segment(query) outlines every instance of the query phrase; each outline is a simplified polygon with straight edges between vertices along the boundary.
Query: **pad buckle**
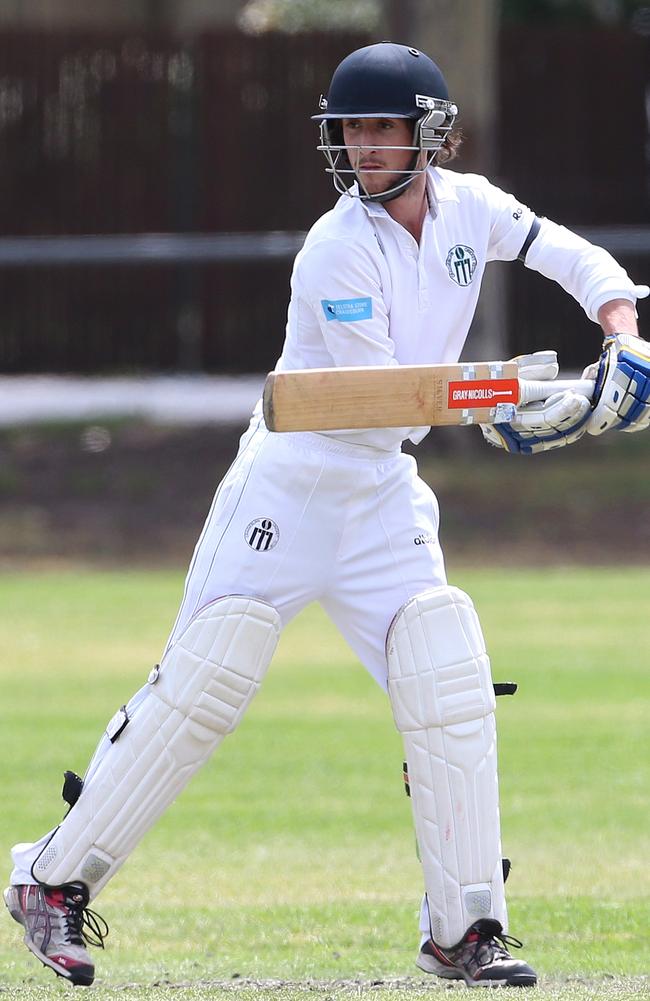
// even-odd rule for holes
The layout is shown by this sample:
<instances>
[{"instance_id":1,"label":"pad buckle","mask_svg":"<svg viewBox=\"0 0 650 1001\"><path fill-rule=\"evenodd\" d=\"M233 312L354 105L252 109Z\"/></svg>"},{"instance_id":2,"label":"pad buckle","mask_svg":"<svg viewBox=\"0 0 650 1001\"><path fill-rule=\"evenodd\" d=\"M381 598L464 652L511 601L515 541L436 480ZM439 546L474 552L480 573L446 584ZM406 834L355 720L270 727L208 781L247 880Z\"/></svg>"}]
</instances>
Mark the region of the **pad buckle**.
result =
<instances>
[{"instance_id":1,"label":"pad buckle","mask_svg":"<svg viewBox=\"0 0 650 1001\"><path fill-rule=\"evenodd\" d=\"M508 682L498 683L499 682L493 684L495 696L514 695L518 689L517 683L513 682Z\"/></svg>"},{"instance_id":2,"label":"pad buckle","mask_svg":"<svg viewBox=\"0 0 650 1001\"><path fill-rule=\"evenodd\" d=\"M62 798L68 805L70 809L76 804L81 794L83 786L83 779L74 772L67 769L64 773L64 782L62 790Z\"/></svg>"},{"instance_id":3,"label":"pad buckle","mask_svg":"<svg viewBox=\"0 0 650 1001\"><path fill-rule=\"evenodd\" d=\"M127 712L126 705L123 705L115 714L109 722L105 732L112 744L116 741L129 723L129 717Z\"/></svg>"}]
</instances>

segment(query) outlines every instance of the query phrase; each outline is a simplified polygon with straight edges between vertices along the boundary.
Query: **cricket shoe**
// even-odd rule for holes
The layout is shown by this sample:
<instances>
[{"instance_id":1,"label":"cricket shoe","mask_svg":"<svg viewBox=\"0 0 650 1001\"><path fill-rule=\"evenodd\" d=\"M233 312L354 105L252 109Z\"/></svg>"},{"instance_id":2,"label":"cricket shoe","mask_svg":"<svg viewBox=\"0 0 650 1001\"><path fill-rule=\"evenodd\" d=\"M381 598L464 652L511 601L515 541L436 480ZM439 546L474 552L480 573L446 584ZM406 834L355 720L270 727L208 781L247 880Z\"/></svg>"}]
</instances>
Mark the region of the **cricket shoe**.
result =
<instances>
[{"instance_id":1,"label":"cricket shoe","mask_svg":"<svg viewBox=\"0 0 650 1001\"><path fill-rule=\"evenodd\" d=\"M445 979L463 980L468 987L495 987L499 986L534 987L538 979L533 969L524 962L513 958L507 950L506 946L521 948L522 942L503 934L502 925L495 919L480 919L472 925L458 944L450 948L442 948L431 939L423 944L415 964L421 969Z\"/></svg>"},{"instance_id":2,"label":"cricket shoe","mask_svg":"<svg viewBox=\"0 0 650 1001\"><path fill-rule=\"evenodd\" d=\"M29 950L45 965L75 985L90 986L94 979L94 965L84 945L93 945L103 948L103 940L108 933L106 922L87 907L89 897L86 887L79 882L57 887L49 887L41 885L24 885L10 886L4 893L5 902L13 918L25 928L24 942Z\"/></svg>"}]
</instances>

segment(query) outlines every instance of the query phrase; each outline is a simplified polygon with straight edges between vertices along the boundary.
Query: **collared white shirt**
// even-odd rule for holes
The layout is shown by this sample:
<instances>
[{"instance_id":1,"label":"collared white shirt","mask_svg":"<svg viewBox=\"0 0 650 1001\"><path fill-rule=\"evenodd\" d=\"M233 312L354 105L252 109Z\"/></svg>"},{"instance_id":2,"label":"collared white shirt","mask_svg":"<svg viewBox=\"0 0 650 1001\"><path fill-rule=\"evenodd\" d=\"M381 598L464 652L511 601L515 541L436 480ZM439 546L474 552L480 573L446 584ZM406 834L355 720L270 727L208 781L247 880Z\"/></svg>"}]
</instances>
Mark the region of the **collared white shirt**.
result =
<instances>
[{"instance_id":1,"label":"collared white shirt","mask_svg":"<svg viewBox=\"0 0 650 1001\"><path fill-rule=\"evenodd\" d=\"M277 370L319 367L451 363L458 361L474 315L484 270L488 261L517 259L533 223L535 213L481 176L431 167L427 173L428 206L420 243L380 205L344 195L311 229L294 265L285 341ZM609 254L545 219L527 255L526 264L560 282L581 303L593 320L600 305L612 298L636 299L642 292ZM327 433L347 440L393 451L406 436L419 442L428 428L395 428Z\"/></svg>"}]
</instances>

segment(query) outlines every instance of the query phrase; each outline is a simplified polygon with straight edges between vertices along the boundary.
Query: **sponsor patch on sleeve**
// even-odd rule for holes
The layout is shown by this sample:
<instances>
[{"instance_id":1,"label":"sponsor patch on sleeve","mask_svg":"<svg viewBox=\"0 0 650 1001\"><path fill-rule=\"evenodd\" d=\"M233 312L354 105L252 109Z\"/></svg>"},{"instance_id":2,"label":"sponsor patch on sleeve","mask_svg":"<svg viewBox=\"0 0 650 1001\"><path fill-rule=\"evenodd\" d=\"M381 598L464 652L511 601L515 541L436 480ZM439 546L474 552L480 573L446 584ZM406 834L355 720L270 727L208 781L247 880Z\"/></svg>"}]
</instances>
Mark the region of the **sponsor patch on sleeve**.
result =
<instances>
[{"instance_id":1,"label":"sponsor patch on sleeve","mask_svg":"<svg viewBox=\"0 0 650 1001\"><path fill-rule=\"evenodd\" d=\"M369 296L351 299L333 300L322 299L321 304L325 316L328 321L337 320L343 322L351 322L361 320L371 319L373 314L372 307L372 300Z\"/></svg>"}]
</instances>

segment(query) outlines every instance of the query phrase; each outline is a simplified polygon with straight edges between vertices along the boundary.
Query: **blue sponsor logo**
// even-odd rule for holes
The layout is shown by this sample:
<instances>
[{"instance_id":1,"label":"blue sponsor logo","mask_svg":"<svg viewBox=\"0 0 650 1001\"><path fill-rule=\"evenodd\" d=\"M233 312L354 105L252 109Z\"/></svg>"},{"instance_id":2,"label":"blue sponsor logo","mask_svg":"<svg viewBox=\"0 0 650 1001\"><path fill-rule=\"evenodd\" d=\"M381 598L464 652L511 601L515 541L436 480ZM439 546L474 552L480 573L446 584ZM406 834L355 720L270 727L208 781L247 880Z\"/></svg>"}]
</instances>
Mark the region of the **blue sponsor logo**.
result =
<instances>
[{"instance_id":1,"label":"blue sponsor logo","mask_svg":"<svg viewBox=\"0 0 650 1001\"><path fill-rule=\"evenodd\" d=\"M321 300L321 304L326 318L329 321L336 320L344 322L350 322L360 320L372 319L372 300L369 296L360 298L339 300Z\"/></svg>"}]
</instances>

